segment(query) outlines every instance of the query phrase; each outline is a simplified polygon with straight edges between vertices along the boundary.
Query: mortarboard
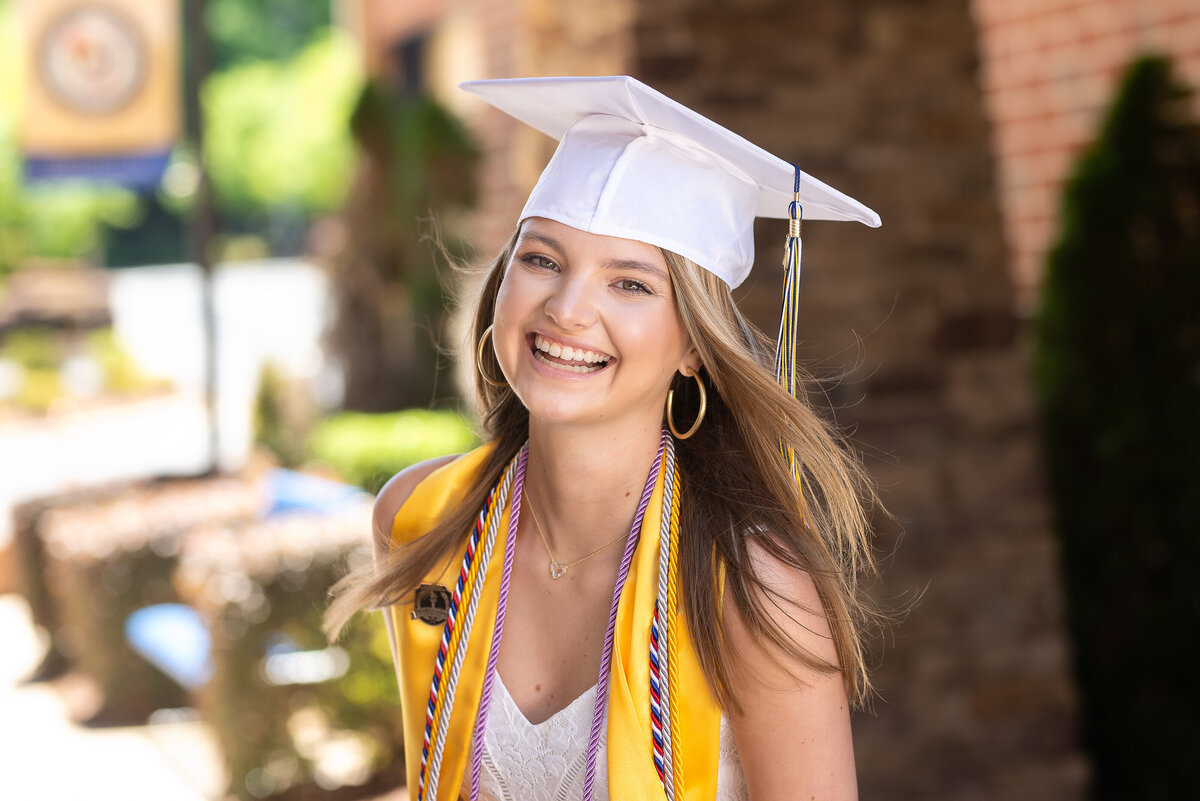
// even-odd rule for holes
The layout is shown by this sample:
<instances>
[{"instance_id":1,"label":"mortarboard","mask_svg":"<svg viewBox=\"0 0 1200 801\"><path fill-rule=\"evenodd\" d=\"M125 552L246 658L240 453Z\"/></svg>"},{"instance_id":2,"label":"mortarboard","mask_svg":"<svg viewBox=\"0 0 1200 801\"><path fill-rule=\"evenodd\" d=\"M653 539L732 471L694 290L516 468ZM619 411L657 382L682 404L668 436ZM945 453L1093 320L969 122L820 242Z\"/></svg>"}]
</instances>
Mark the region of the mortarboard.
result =
<instances>
[{"instance_id":1,"label":"mortarboard","mask_svg":"<svg viewBox=\"0 0 1200 801\"><path fill-rule=\"evenodd\" d=\"M561 141L526 204L520 218L541 216L593 233L639 240L679 253L721 277L731 288L741 284L753 265L753 219L757 217L788 218L790 204L798 199L807 220L855 220L873 227L880 225L879 216L867 207L687 107L628 76L601 77L551 77L470 81L460 86L517 119Z\"/></svg>"}]
</instances>

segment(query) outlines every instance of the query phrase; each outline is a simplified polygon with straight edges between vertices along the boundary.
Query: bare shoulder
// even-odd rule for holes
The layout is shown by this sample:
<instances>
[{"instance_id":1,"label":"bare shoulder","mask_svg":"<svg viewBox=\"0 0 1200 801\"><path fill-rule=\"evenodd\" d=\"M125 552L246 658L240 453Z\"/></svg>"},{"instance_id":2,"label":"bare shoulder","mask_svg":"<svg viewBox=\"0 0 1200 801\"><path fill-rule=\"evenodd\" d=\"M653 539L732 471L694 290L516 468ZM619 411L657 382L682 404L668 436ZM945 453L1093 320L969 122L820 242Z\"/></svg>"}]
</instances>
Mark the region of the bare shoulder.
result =
<instances>
[{"instance_id":1,"label":"bare shoulder","mask_svg":"<svg viewBox=\"0 0 1200 801\"><path fill-rule=\"evenodd\" d=\"M394 475L382 488L377 495L373 511L373 522L375 554L379 556L387 551L390 540L393 520L396 514L418 484L436 470L457 458L456 454L432 459L412 465Z\"/></svg>"},{"instance_id":2,"label":"bare shoulder","mask_svg":"<svg viewBox=\"0 0 1200 801\"><path fill-rule=\"evenodd\" d=\"M741 667L733 673L741 711L729 716L751 799L768 801L811 797L849 801L858 797L850 725L850 707L841 673L818 671L798 661L764 639L748 625L726 592L722 610L727 649L736 654ZM765 587L764 609L787 637L814 656L836 666L838 654L816 585L808 573L785 564L757 545L749 544L751 563ZM779 753L789 753L788 760L779 760Z\"/></svg>"},{"instance_id":3,"label":"bare shoulder","mask_svg":"<svg viewBox=\"0 0 1200 801\"><path fill-rule=\"evenodd\" d=\"M791 567L778 559L756 542L748 540L747 549L753 569L766 589L765 606L775 623L799 645L812 654L832 664L837 664L837 655L829 623L815 583L808 572ZM751 638L752 634L727 594L723 611L730 635ZM754 653L756 658L772 656L756 636L743 643L754 648L738 651L743 654Z\"/></svg>"}]
</instances>

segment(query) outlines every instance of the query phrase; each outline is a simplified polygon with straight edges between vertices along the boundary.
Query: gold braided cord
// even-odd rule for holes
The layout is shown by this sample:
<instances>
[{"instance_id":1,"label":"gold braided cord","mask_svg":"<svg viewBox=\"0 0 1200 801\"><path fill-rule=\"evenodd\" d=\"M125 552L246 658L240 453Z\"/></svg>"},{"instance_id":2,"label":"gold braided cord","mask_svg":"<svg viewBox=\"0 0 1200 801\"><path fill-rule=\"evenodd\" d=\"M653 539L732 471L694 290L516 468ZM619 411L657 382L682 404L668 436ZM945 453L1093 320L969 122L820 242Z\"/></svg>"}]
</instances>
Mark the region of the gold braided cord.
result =
<instances>
[{"instance_id":1,"label":"gold braided cord","mask_svg":"<svg viewBox=\"0 0 1200 801\"><path fill-rule=\"evenodd\" d=\"M669 548L667 622L668 666L669 676L668 680L671 742L677 744L682 742L678 702L679 696L678 655L679 651L678 632L679 571L680 503L681 492L679 474L674 472L673 479L669 529L667 533ZM685 794L682 767L682 748L673 748L671 753L674 779L674 801L683 801Z\"/></svg>"}]
</instances>

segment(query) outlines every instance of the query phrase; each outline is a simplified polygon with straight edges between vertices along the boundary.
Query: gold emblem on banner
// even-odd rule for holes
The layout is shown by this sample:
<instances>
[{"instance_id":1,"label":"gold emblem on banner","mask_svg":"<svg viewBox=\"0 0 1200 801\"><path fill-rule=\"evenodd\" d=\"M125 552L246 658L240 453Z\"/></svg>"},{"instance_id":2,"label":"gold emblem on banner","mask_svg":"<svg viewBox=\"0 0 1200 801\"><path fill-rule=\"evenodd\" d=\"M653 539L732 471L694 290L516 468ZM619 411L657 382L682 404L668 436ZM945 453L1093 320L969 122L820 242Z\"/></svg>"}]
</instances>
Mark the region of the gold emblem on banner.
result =
<instances>
[{"instance_id":1,"label":"gold emblem on banner","mask_svg":"<svg viewBox=\"0 0 1200 801\"><path fill-rule=\"evenodd\" d=\"M53 96L71 110L89 114L110 114L128 104L144 86L148 55L146 44L135 23L118 9L102 5L82 5L67 9L47 27L34 55L36 69Z\"/></svg>"},{"instance_id":2,"label":"gold emblem on banner","mask_svg":"<svg viewBox=\"0 0 1200 801\"><path fill-rule=\"evenodd\" d=\"M20 141L25 154L42 157L107 156L169 149L177 141L181 127L180 0L25 0L17 3L18 19L25 33L28 86L21 120Z\"/></svg>"}]
</instances>

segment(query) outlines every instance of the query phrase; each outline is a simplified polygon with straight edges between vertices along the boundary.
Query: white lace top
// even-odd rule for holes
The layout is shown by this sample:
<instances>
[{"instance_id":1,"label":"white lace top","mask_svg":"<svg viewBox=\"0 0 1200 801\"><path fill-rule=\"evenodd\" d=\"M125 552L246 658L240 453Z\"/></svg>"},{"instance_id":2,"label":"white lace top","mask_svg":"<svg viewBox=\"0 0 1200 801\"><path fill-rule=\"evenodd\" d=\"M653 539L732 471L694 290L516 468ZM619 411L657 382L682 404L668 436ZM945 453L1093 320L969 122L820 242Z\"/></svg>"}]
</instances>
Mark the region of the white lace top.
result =
<instances>
[{"instance_id":1,"label":"white lace top","mask_svg":"<svg viewBox=\"0 0 1200 801\"><path fill-rule=\"evenodd\" d=\"M563 709L539 724L531 724L513 700L497 672L484 737L480 798L486 801L579 801L582 797L587 747L597 688L593 686ZM730 727L723 715L721 723L716 801L748 801L747 789ZM600 747L593 790L594 801L608 801L606 748Z\"/></svg>"}]
</instances>

